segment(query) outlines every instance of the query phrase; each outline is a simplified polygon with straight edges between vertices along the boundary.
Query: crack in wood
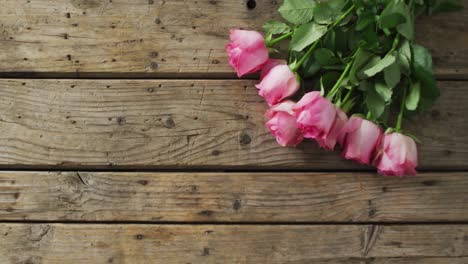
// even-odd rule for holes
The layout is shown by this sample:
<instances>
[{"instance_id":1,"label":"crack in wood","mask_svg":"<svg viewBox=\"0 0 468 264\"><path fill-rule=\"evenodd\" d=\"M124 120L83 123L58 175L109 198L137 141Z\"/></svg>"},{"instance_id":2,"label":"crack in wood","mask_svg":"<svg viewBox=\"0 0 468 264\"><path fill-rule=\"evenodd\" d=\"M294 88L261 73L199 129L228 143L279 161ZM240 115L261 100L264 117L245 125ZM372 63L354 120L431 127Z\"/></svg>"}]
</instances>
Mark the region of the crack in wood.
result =
<instances>
[{"instance_id":1,"label":"crack in wood","mask_svg":"<svg viewBox=\"0 0 468 264\"><path fill-rule=\"evenodd\" d=\"M83 176L81 176L79 172L76 172L76 174L79 180L84 186L88 186L88 183L84 180Z\"/></svg>"},{"instance_id":2,"label":"crack in wood","mask_svg":"<svg viewBox=\"0 0 468 264\"><path fill-rule=\"evenodd\" d=\"M363 234L363 246L362 255L364 256L368 256L369 252L371 251L377 240L380 234L383 230L383 226L375 225L369 225L365 230Z\"/></svg>"},{"instance_id":3,"label":"crack in wood","mask_svg":"<svg viewBox=\"0 0 468 264\"><path fill-rule=\"evenodd\" d=\"M33 233L35 233L32 227L31 228L30 233L31 231L30 240L30 241L34 242L38 242L42 240L48 233L51 228L51 226L50 225L46 225L44 228L40 228L42 229L40 233L37 236Z\"/></svg>"}]
</instances>

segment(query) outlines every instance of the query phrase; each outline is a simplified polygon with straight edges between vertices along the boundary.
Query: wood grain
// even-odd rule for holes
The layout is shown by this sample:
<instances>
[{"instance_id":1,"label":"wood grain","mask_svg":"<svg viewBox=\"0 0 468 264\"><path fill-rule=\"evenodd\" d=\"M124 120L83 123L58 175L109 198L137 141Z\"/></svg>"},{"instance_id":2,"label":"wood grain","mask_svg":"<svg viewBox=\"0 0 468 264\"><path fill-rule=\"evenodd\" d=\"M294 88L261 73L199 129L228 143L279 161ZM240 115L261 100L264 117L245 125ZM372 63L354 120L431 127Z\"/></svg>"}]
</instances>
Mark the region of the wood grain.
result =
<instances>
[{"instance_id":1,"label":"wood grain","mask_svg":"<svg viewBox=\"0 0 468 264\"><path fill-rule=\"evenodd\" d=\"M141 173L104 172L0 172L0 220L17 221L27 220L34 221L91 221L212 222L365 222L377 222L468 221L468 178L466 173L423 173L417 177L403 178L384 177L369 173Z\"/></svg>"},{"instance_id":2,"label":"wood grain","mask_svg":"<svg viewBox=\"0 0 468 264\"><path fill-rule=\"evenodd\" d=\"M0 72L9 73L28 72L43 76L39 72L52 73L48 76L55 76L59 73L68 73L67 77L78 76L93 76L108 77L120 76L131 77L146 76L235 77L233 71L228 64L224 48L228 40L229 28L242 28L260 30L262 24L278 15L277 10L281 1L257 0L255 8L248 10L245 0L188 1L178 0L165 1L161 0L73 0L69 1L39 0L29 1L3 0L0 15L2 22L0 26ZM420 19L417 26L418 41L427 46L433 52L437 75L460 78L468 76L468 55L467 49L468 35L465 31L465 26L468 19L468 8L461 12ZM467 7L468 0L462 0Z\"/></svg>"},{"instance_id":3,"label":"wood grain","mask_svg":"<svg viewBox=\"0 0 468 264\"><path fill-rule=\"evenodd\" d=\"M321 150L311 141L302 144L297 148L284 148L279 146L263 125L266 105L253 86L254 81L242 80L225 81L211 80L40 80L1 79L0 85L0 168L27 167L86 169L104 168L157 169L165 168L180 169L208 168L225 169L302 169L325 170L369 169L344 160L335 153ZM443 95L431 112L416 117L411 125L403 128L416 135L422 142L419 147L421 169L447 169L454 170L467 168L468 146L466 114L468 105L468 87L465 82L440 82Z\"/></svg>"},{"instance_id":4,"label":"wood grain","mask_svg":"<svg viewBox=\"0 0 468 264\"><path fill-rule=\"evenodd\" d=\"M401 257L421 259L442 258L457 261L460 257L465 260L468 253L468 225L450 225L444 226L432 225L396 226L370 225L280 226L253 226L247 225L237 226L215 225L104 225L91 224L87 225L63 224L0 224L0 263L7 263L86 263L264 263L315 263L315 259L321 263L349 263L342 260L360 258L362 263L373 263L373 259Z\"/></svg>"}]
</instances>

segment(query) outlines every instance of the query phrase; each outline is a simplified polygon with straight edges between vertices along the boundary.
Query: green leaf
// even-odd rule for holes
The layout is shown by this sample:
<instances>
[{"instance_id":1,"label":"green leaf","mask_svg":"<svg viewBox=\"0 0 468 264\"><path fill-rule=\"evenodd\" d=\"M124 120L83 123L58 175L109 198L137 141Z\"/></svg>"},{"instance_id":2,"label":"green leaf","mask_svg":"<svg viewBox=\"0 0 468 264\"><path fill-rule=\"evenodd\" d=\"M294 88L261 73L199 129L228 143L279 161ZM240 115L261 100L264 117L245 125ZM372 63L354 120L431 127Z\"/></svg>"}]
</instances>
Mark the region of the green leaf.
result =
<instances>
[{"instance_id":1,"label":"green leaf","mask_svg":"<svg viewBox=\"0 0 468 264\"><path fill-rule=\"evenodd\" d=\"M319 25L313 22L312 22L299 26L294 32L290 44L290 48L295 51L302 51L306 47L318 40L327 32L327 26Z\"/></svg>"},{"instance_id":2,"label":"green leaf","mask_svg":"<svg viewBox=\"0 0 468 264\"><path fill-rule=\"evenodd\" d=\"M344 53L348 51L348 42L349 30L348 32L344 31L340 28L338 28L333 31L335 35L335 50L338 52Z\"/></svg>"},{"instance_id":3,"label":"green leaf","mask_svg":"<svg viewBox=\"0 0 468 264\"><path fill-rule=\"evenodd\" d=\"M313 0L284 0L282 4L278 10L282 17L289 22L298 25L303 24L309 22L313 19L314 11L316 4Z\"/></svg>"},{"instance_id":4,"label":"green leaf","mask_svg":"<svg viewBox=\"0 0 468 264\"><path fill-rule=\"evenodd\" d=\"M408 110L415 110L418 106L418 105L420 98L420 94L421 86L420 82L416 82L411 85L409 93L407 97L406 98L405 105Z\"/></svg>"},{"instance_id":5,"label":"green leaf","mask_svg":"<svg viewBox=\"0 0 468 264\"><path fill-rule=\"evenodd\" d=\"M290 31L290 27L286 24L285 23L273 20L266 22L263 26L264 31L271 34L281 34L286 33Z\"/></svg>"},{"instance_id":6,"label":"green leaf","mask_svg":"<svg viewBox=\"0 0 468 264\"><path fill-rule=\"evenodd\" d=\"M373 119L377 119L381 116L384 111L385 107L385 102L382 98L374 89L370 89L367 93L365 101L367 107L370 112Z\"/></svg>"},{"instance_id":7,"label":"green leaf","mask_svg":"<svg viewBox=\"0 0 468 264\"><path fill-rule=\"evenodd\" d=\"M420 95L420 100L418 108L421 110L428 110L433 101L440 95L440 93L433 75L432 66L432 59L429 51L425 48L416 44L412 44L411 46L413 57L412 65L413 71L412 73L415 79L419 80L421 84Z\"/></svg>"},{"instance_id":8,"label":"green leaf","mask_svg":"<svg viewBox=\"0 0 468 264\"><path fill-rule=\"evenodd\" d=\"M376 62L374 61L375 64L367 65L364 70L363 72L367 77L371 77L375 75L383 70L395 62L395 56L391 55L387 55L382 59Z\"/></svg>"},{"instance_id":9,"label":"green leaf","mask_svg":"<svg viewBox=\"0 0 468 264\"><path fill-rule=\"evenodd\" d=\"M314 21L318 23L319 24L330 24L336 20L339 16L342 13L340 12L346 4L346 1L342 0L330 0L322 2L317 3L317 4L314 10Z\"/></svg>"},{"instance_id":10,"label":"green leaf","mask_svg":"<svg viewBox=\"0 0 468 264\"><path fill-rule=\"evenodd\" d=\"M385 16L381 16L379 19L379 26L383 29L390 29L395 27L400 24L405 22L406 21L405 16L399 13L393 13Z\"/></svg>"},{"instance_id":11,"label":"green leaf","mask_svg":"<svg viewBox=\"0 0 468 264\"><path fill-rule=\"evenodd\" d=\"M355 30L357 31L361 31L368 27L369 25L373 23L375 19L375 15L373 13L367 12L360 15L359 15L358 19L356 23Z\"/></svg>"},{"instance_id":12,"label":"green leaf","mask_svg":"<svg viewBox=\"0 0 468 264\"><path fill-rule=\"evenodd\" d=\"M407 39L409 40L413 40L414 38L414 17L412 13L410 11L408 6L403 2L403 15L405 18L405 22L397 26L397 31Z\"/></svg>"},{"instance_id":13,"label":"green leaf","mask_svg":"<svg viewBox=\"0 0 468 264\"><path fill-rule=\"evenodd\" d=\"M320 65L327 66L336 64L340 61L331 50L324 48L319 48L321 49L317 49L314 53L315 58Z\"/></svg>"},{"instance_id":14,"label":"green leaf","mask_svg":"<svg viewBox=\"0 0 468 264\"><path fill-rule=\"evenodd\" d=\"M395 62L392 64L384 69L384 79L388 87L393 88L400 82L401 75L400 68L397 62Z\"/></svg>"},{"instance_id":15,"label":"green leaf","mask_svg":"<svg viewBox=\"0 0 468 264\"><path fill-rule=\"evenodd\" d=\"M363 91L367 91L371 89L371 85L372 83L366 80L364 80L359 83L358 90Z\"/></svg>"},{"instance_id":16,"label":"green leaf","mask_svg":"<svg viewBox=\"0 0 468 264\"><path fill-rule=\"evenodd\" d=\"M400 71L407 76L409 76L411 72L411 62L412 58L410 45L408 40L404 40L398 52L397 59L398 57L398 63L400 67Z\"/></svg>"},{"instance_id":17,"label":"green leaf","mask_svg":"<svg viewBox=\"0 0 468 264\"><path fill-rule=\"evenodd\" d=\"M333 50L337 49L336 48L336 35L335 31L331 30L323 37L321 45L322 47L327 48Z\"/></svg>"},{"instance_id":18,"label":"green leaf","mask_svg":"<svg viewBox=\"0 0 468 264\"><path fill-rule=\"evenodd\" d=\"M424 47L416 44L412 44L411 46L413 57L413 65L416 71L417 70L423 70L427 72L432 74L433 73L432 64L432 58L430 52Z\"/></svg>"},{"instance_id":19,"label":"green leaf","mask_svg":"<svg viewBox=\"0 0 468 264\"><path fill-rule=\"evenodd\" d=\"M366 51L362 49L359 49L356 54L355 57L354 62L349 72L349 76L350 82L355 83L353 84L358 84L358 78L357 73L361 70L364 65L366 65L372 56L372 53Z\"/></svg>"},{"instance_id":20,"label":"green leaf","mask_svg":"<svg viewBox=\"0 0 468 264\"><path fill-rule=\"evenodd\" d=\"M304 62L302 65L302 72L304 76L304 78L308 78L312 77L320 70L321 66L313 56L309 56Z\"/></svg>"},{"instance_id":21,"label":"green leaf","mask_svg":"<svg viewBox=\"0 0 468 264\"><path fill-rule=\"evenodd\" d=\"M395 27L400 24L405 22L406 21L405 12L405 6L406 6L403 0L390 0L385 8L382 12L378 20L380 28L385 29L390 29Z\"/></svg>"},{"instance_id":22,"label":"green leaf","mask_svg":"<svg viewBox=\"0 0 468 264\"><path fill-rule=\"evenodd\" d=\"M320 80L321 88L321 90L326 91L326 95L330 89L334 86L336 82L339 78L340 77L340 73L339 72L335 72L331 71L333 72L328 72L323 75L322 76Z\"/></svg>"},{"instance_id":23,"label":"green leaf","mask_svg":"<svg viewBox=\"0 0 468 264\"><path fill-rule=\"evenodd\" d=\"M363 48L364 47L368 49L373 49L378 48L380 43L379 38L376 31L374 27L368 27L366 30L361 33L361 40L364 44Z\"/></svg>"},{"instance_id":24,"label":"green leaf","mask_svg":"<svg viewBox=\"0 0 468 264\"><path fill-rule=\"evenodd\" d=\"M379 82L375 84L375 90L378 95L386 102L390 102L392 95L392 89L385 84Z\"/></svg>"},{"instance_id":25,"label":"green leaf","mask_svg":"<svg viewBox=\"0 0 468 264\"><path fill-rule=\"evenodd\" d=\"M429 0L428 3L429 8L428 9L430 15L432 15L443 12L448 12L457 11L463 8L463 6L460 1L456 0Z\"/></svg>"}]
</instances>

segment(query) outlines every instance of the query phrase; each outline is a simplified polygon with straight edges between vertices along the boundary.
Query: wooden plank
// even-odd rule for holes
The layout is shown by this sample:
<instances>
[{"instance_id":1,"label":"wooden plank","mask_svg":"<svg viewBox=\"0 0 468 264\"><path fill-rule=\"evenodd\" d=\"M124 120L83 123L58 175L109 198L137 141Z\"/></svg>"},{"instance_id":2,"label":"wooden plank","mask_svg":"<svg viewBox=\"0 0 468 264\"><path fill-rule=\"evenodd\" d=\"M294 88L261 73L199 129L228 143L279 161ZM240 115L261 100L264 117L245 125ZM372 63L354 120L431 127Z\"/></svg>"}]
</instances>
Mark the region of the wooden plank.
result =
<instances>
[{"instance_id":1,"label":"wooden plank","mask_svg":"<svg viewBox=\"0 0 468 264\"><path fill-rule=\"evenodd\" d=\"M372 263L372 259L401 257L408 258L435 258L439 257L456 260L461 256L465 260L468 253L468 225L446 225L383 226L361 225L287 226L275 225L271 226L187 225L123 225L35 224L0 224L0 262L5 263L17 263L29 261L33 263L191 263L307 263L318 261L338 259L342 264L344 259L361 258L364 263Z\"/></svg>"},{"instance_id":2,"label":"wooden plank","mask_svg":"<svg viewBox=\"0 0 468 264\"><path fill-rule=\"evenodd\" d=\"M228 29L236 27L259 30L264 22L278 15L277 9L281 1L257 0L255 9L248 10L245 0L190 1L176 0L167 1L159 0L115 0L111 1L81 0L64 1L44 0L27 1L3 0L0 14L2 18L0 40L0 72L36 72L59 73L70 73L66 76L124 76L128 77L147 76L227 76L234 77L233 71L228 64L224 48L228 40ZM459 78L467 76L468 72L468 36L465 32L465 26L468 19L468 8L460 12L422 19L418 23L417 29L418 41L430 48L433 53L437 74ZM468 0L463 0L464 4L468 6ZM111 73L125 73L120 75Z\"/></svg>"},{"instance_id":3,"label":"wooden plank","mask_svg":"<svg viewBox=\"0 0 468 264\"><path fill-rule=\"evenodd\" d=\"M17 221L25 220L38 221L93 221L212 222L217 221L234 222L377 222L468 221L468 178L466 173L424 173L417 177L401 179L378 176L370 173L135 173L101 172L0 172L0 220Z\"/></svg>"},{"instance_id":4,"label":"wooden plank","mask_svg":"<svg viewBox=\"0 0 468 264\"><path fill-rule=\"evenodd\" d=\"M39 80L2 79L0 85L0 167L6 168L17 167L69 168L73 169L118 168L135 168L158 169L162 168L273 169L295 169L332 170L361 169L365 168L343 159L336 153L320 150L311 140L295 148L284 148L279 146L263 125L266 105L253 86L254 81L242 80L229 81L213 80ZM403 127L418 136L423 143L419 145L421 169L466 169L468 156L468 125L465 120L468 104L468 87L465 82L441 82L442 96L432 112L416 117L411 126Z\"/></svg>"}]
</instances>

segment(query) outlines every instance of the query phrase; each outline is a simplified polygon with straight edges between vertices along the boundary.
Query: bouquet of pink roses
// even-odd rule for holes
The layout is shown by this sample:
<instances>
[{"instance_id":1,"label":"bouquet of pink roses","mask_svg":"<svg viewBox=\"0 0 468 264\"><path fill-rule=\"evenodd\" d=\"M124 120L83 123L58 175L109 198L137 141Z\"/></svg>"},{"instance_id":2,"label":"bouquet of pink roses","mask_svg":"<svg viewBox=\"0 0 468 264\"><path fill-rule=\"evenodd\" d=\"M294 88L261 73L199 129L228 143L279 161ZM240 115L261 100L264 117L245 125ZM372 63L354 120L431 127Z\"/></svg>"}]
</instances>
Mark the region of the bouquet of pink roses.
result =
<instances>
[{"instance_id":1,"label":"bouquet of pink roses","mask_svg":"<svg viewBox=\"0 0 468 264\"><path fill-rule=\"evenodd\" d=\"M226 47L230 63L240 76L260 71L260 81L256 86L270 107L266 114L266 125L281 146L297 146L304 138L313 139L325 150L334 150L337 144L341 146L343 157L366 165L375 165L382 175L415 175L418 161L415 137L402 130L403 117L428 109L439 94L433 74L431 56L427 49L414 43L414 18L423 13L433 14L438 12L455 10L461 7L456 0L333 0L320 2L312 0L284 0L278 11L286 22L270 21L264 25L265 37L255 31L232 29L230 35L231 41ZM270 58L270 53L280 53L276 47L282 41L289 41L287 60ZM398 111L396 121L392 120L391 109ZM308 86L303 83L307 79Z\"/></svg>"}]
</instances>

